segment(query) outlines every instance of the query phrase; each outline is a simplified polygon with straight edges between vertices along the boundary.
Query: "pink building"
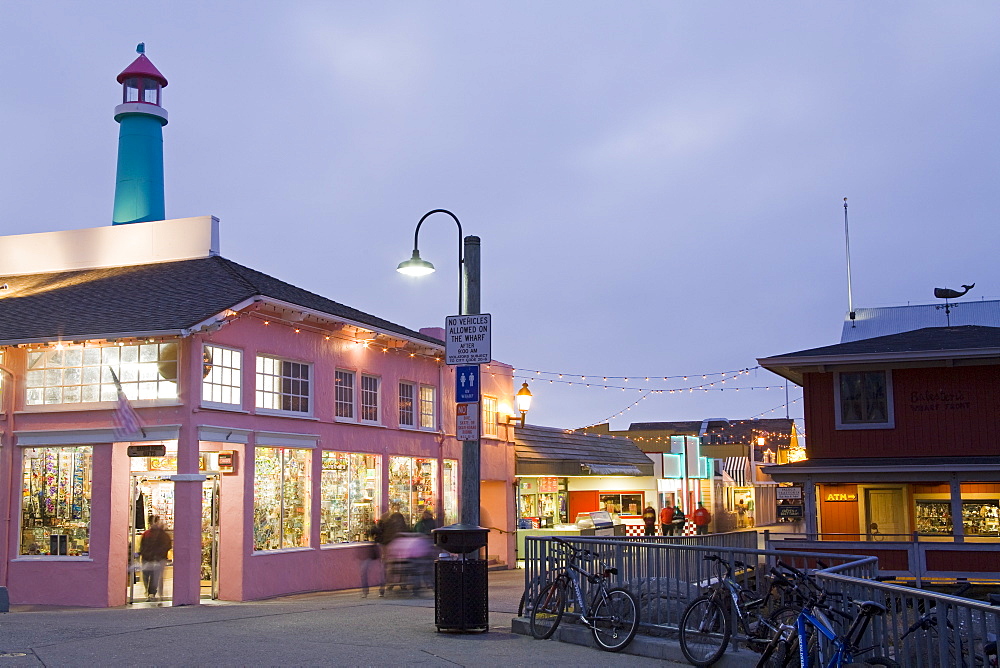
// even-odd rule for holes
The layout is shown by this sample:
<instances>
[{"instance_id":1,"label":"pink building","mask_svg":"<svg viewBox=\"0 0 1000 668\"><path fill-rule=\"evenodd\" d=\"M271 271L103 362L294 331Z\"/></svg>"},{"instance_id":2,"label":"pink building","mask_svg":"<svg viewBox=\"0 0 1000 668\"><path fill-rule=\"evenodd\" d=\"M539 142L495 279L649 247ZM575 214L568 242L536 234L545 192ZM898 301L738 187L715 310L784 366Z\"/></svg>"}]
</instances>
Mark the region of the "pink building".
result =
<instances>
[{"instance_id":1,"label":"pink building","mask_svg":"<svg viewBox=\"0 0 1000 668\"><path fill-rule=\"evenodd\" d=\"M0 586L8 587L12 603L113 606L147 598L137 553L141 535L158 516L174 542L158 596L180 606L206 599L249 600L289 593L359 587L368 529L390 506L397 506L411 525L426 507L445 525L458 520L461 443L455 440L455 374L445 363L441 329L414 331L283 282L219 256L219 220L207 216L0 238L0 508L6 520L0 533ZM503 563L514 564L513 433L501 416L513 412L512 368L496 363L482 366L482 524L491 528L488 553ZM115 424L120 392L131 401L141 425Z\"/></svg>"}]
</instances>

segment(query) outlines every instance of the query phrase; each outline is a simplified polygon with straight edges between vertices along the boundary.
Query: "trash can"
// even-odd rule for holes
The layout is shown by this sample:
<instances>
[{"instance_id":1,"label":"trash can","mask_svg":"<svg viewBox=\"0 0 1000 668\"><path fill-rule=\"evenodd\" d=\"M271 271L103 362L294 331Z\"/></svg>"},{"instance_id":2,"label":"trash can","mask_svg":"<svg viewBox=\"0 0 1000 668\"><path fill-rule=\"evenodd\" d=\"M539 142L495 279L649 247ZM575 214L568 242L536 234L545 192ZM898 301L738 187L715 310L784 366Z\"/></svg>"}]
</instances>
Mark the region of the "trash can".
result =
<instances>
[{"instance_id":1,"label":"trash can","mask_svg":"<svg viewBox=\"0 0 1000 668\"><path fill-rule=\"evenodd\" d=\"M479 550L486 546L489 529L460 523L433 530L432 534L436 545L455 556L448 558L438 558L435 562L435 623L438 631L465 631L488 632L488 579L487 560L479 558Z\"/></svg>"}]
</instances>

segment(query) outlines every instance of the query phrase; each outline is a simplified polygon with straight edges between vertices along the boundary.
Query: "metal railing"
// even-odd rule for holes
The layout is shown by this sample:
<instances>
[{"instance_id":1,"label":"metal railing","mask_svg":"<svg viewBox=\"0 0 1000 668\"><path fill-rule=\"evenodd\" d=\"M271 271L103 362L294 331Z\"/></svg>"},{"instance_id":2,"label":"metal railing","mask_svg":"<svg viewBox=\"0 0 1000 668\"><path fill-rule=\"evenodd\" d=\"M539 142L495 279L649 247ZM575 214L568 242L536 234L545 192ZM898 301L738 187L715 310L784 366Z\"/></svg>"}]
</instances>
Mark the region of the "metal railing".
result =
<instances>
[{"instance_id":1,"label":"metal railing","mask_svg":"<svg viewBox=\"0 0 1000 668\"><path fill-rule=\"evenodd\" d=\"M686 537L559 537L565 541L598 554L602 564L619 569L612 586L623 587L635 595L640 605L640 634L674 637L685 607L717 581L716 571L705 555L717 555L732 563L738 560L753 567L735 570L734 577L745 589L756 590L766 584L762 575L779 560L798 568L813 569L825 589L843 594L843 598L832 598L830 604L852 618L857 610L852 601L873 600L887 606L889 613L875 619L860 644L874 648L866 656L888 656L907 666L982 666L983 642L996 639L1000 611L984 603L875 580L879 576L878 557L843 553L797 550L761 550L733 534ZM529 600L566 565L567 553L548 537L528 537L525 542L525 576L526 596ZM910 625L930 610L940 617L936 630L903 636ZM734 625L733 650L746 643L746 639Z\"/></svg>"}]
</instances>

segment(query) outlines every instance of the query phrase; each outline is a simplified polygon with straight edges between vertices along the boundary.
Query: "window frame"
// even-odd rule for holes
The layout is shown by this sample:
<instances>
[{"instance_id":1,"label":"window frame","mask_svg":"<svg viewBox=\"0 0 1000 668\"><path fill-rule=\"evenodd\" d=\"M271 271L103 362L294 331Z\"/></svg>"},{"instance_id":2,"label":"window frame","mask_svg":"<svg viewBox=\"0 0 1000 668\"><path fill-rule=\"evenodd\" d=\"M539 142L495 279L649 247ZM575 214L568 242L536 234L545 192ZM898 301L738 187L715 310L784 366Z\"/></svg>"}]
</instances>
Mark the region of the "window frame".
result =
<instances>
[{"instance_id":1,"label":"window frame","mask_svg":"<svg viewBox=\"0 0 1000 668\"><path fill-rule=\"evenodd\" d=\"M360 423L372 425L380 425L382 422L382 402L381 398L382 380L380 376L374 374L362 373L359 375L360 383L358 386L356 394L357 398L357 415ZM366 394L373 394L374 394L374 405L370 405L366 404ZM374 410L375 419L368 419L365 415L366 408L370 410ZM374 392L370 389L365 389L366 381L374 381L375 385Z\"/></svg>"},{"instance_id":2,"label":"window frame","mask_svg":"<svg viewBox=\"0 0 1000 668\"><path fill-rule=\"evenodd\" d=\"M497 397L486 395L482 395L482 436L488 438L499 438L498 403Z\"/></svg>"},{"instance_id":3,"label":"window frame","mask_svg":"<svg viewBox=\"0 0 1000 668\"><path fill-rule=\"evenodd\" d=\"M257 352L254 358L254 408L256 412L264 414L303 417L313 417L315 402L314 365L309 362L292 359L273 354ZM282 363L295 364L304 367L308 370L308 376L305 380L308 386L308 391L307 395L295 394L286 395L282 386L278 391L261 389L261 377L264 372L258 370L258 364L261 359L267 359ZM305 398L308 407L307 411L298 411L290 409L269 407L260 405L261 394L265 392L269 395L275 395L280 399L287 397L300 399ZM281 375L267 374L268 377L273 377L281 381L287 378L291 380L300 380L284 376L283 369Z\"/></svg>"},{"instance_id":4,"label":"window frame","mask_svg":"<svg viewBox=\"0 0 1000 668\"><path fill-rule=\"evenodd\" d=\"M427 384L419 384L418 407L418 421L419 429L425 431L438 431L438 418L439 414L438 407L438 399L436 386ZM424 394L424 390L428 390L433 394L429 403L431 411L427 414L424 409L425 405ZM429 416L430 426L425 425L425 416Z\"/></svg>"},{"instance_id":5,"label":"window frame","mask_svg":"<svg viewBox=\"0 0 1000 668\"><path fill-rule=\"evenodd\" d=\"M398 408L397 414L399 428L403 429L414 430L418 429L419 421L419 384L410 381L400 380L398 384L397 392ZM404 399L402 390L405 386L410 390L409 403L409 414L410 422L405 424L403 420L404 412Z\"/></svg>"},{"instance_id":6,"label":"window frame","mask_svg":"<svg viewBox=\"0 0 1000 668\"><path fill-rule=\"evenodd\" d=\"M359 422L358 387L358 375L356 371L339 367L335 369L334 378L334 421L355 423ZM351 383L350 390L350 403L341 400L340 396L342 388L341 383L341 376L350 378ZM341 406L350 405L351 416L340 415Z\"/></svg>"},{"instance_id":7,"label":"window frame","mask_svg":"<svg viewBox=\"0 0 1000 668\"><path fill-rule=\"evenodd\" d=\"M234 386L221 383L212 383L212 386L217 386L234 390L239 394L239 399L236 403L219 402L206 399L205 392L209 377L218 365L213 355L212 368L203 373L201 381L201 405L205 407L233 410L242 410L245 397L243 385L243 376L244 368L241 361L245 355L243 350L229 346L222 346L214 343L202 342L202 354L203 364L207 365L208 361L205 356L209 348L232 352L238 354L238 368L223 367L233 372L233 377L237 384Z\"/></svg>"},{"instance_id":8,"label":"window frame","mask_svg":"<svg viewBox=\"0 0 1000 668\"><path fill-rule=\"evenodd\" d=\"M854 430L891 429L895 428L893 391L891 370L887 369L861 369L863 370L834 372L833 376L834 390L834 396L835 426L836 430ZM886 420L879 422L843 422L843 408L841 392L842 383L841 379L844 374L870 374L873 373L883 374L885 381Z\"/></svg>"},{"instance_id":9,"label":"window frame","mask_svg":"<svg viewBox=\"0 0 1000 668\"><path fill-rule=\"evenodd\" d=\"M93 516L94 445L41 445L20 448L16 456L20 463L19 472L20 501L18 510L16 559L61 560L59 561L76 560L90 561L91 557L94 537L93 532ZM60 451L57 457L70 450L72 456L86 457L86 462L80 467L85 469L83 479L80 483L80 499L86 498L87 509L86 534L86 550L77 555L45 554L35 554L24 551L26 530L35 531L49 529L49 535L69 535L57 533L69 530L68 525L56 526L33 525L30 529L25 526L25 502L24 485L29 475L26 469L29 460L42 458L29 456L29 452L52 451ZM59 483L53 504L63 503L65 507L65 496L59 500L60 491L64 492L66 486ZM61 464L57 459L57 476L61 476L63 472ZM76 487L76 472L73 470L73 486ZM49 501L53 495L47 493L44 498ZM61 517L58 512L55 517ZM30 473L34 476L35 470Z\"/></svg>"}]
</instances>

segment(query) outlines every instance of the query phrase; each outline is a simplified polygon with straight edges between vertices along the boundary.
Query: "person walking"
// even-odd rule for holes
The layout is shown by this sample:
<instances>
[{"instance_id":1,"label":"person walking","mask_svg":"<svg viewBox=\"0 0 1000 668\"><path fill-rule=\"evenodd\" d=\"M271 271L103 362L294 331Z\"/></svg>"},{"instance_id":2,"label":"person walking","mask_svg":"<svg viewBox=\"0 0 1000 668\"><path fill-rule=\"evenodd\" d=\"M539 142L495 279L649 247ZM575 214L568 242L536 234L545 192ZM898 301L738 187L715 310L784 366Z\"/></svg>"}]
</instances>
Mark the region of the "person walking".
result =
<instances>
[{"instance_id":1,"label":"person walking","mask_svg":"<svg viewBox=\"0 0 1000 668\"><path fill-rule=\"evenodd\" d=\"M684 536L684 527L686 520L685 515L679 505L676 505L673 510L672 522L674 534L680 536Z\"/></svg>"},{"instance_id":2,"label":"person walking","mask_svg":"<svg viewBox=\"0 0 1000 668\"><path fill-rule=\"evenodd\" d=\"M154 601L160 592L160 587L162 575L169 552L172 547L172 540L160 520L160 516L153 516L151 525L142 535L140 540L139 553L142 564L142 577L147 596L147 601Z\"/></svg>"},{"instance_id":3,"label":"person walking","mask_svg":"<svg viewBox=\"0 0 1000 668\"><path fill-rule=\"evenodd\" d=\"M655 536L656 534L655 526L657 519L657 515L655 510L650 504L644 509L642 517L644 525L644 536Z\"/></svg>"},{"instance_id":4,"label":"person walking","mask_svg":"<svg viewBox=\"0 0 1000 668\"><path fill-rule=\"evenodd\" d=\"M673 526L672 521L674 509L669 505L665 505L661 510L659 514L659 520L661 527L662 535L666 536L673 535Z\"/></svg>"},{"instance_id":5,"label":"person walking","mask_svg":"<svg viewBox=\"0 0 1000 668\"><path fill-rule=\"evenodd\" d=\"M693 519L696 529L696 535L705 535L708 533L709 525L711 521L711 513L704 507L703 503L699 502L698 507L693 514Z\"/></svg>"}]
</instances>

